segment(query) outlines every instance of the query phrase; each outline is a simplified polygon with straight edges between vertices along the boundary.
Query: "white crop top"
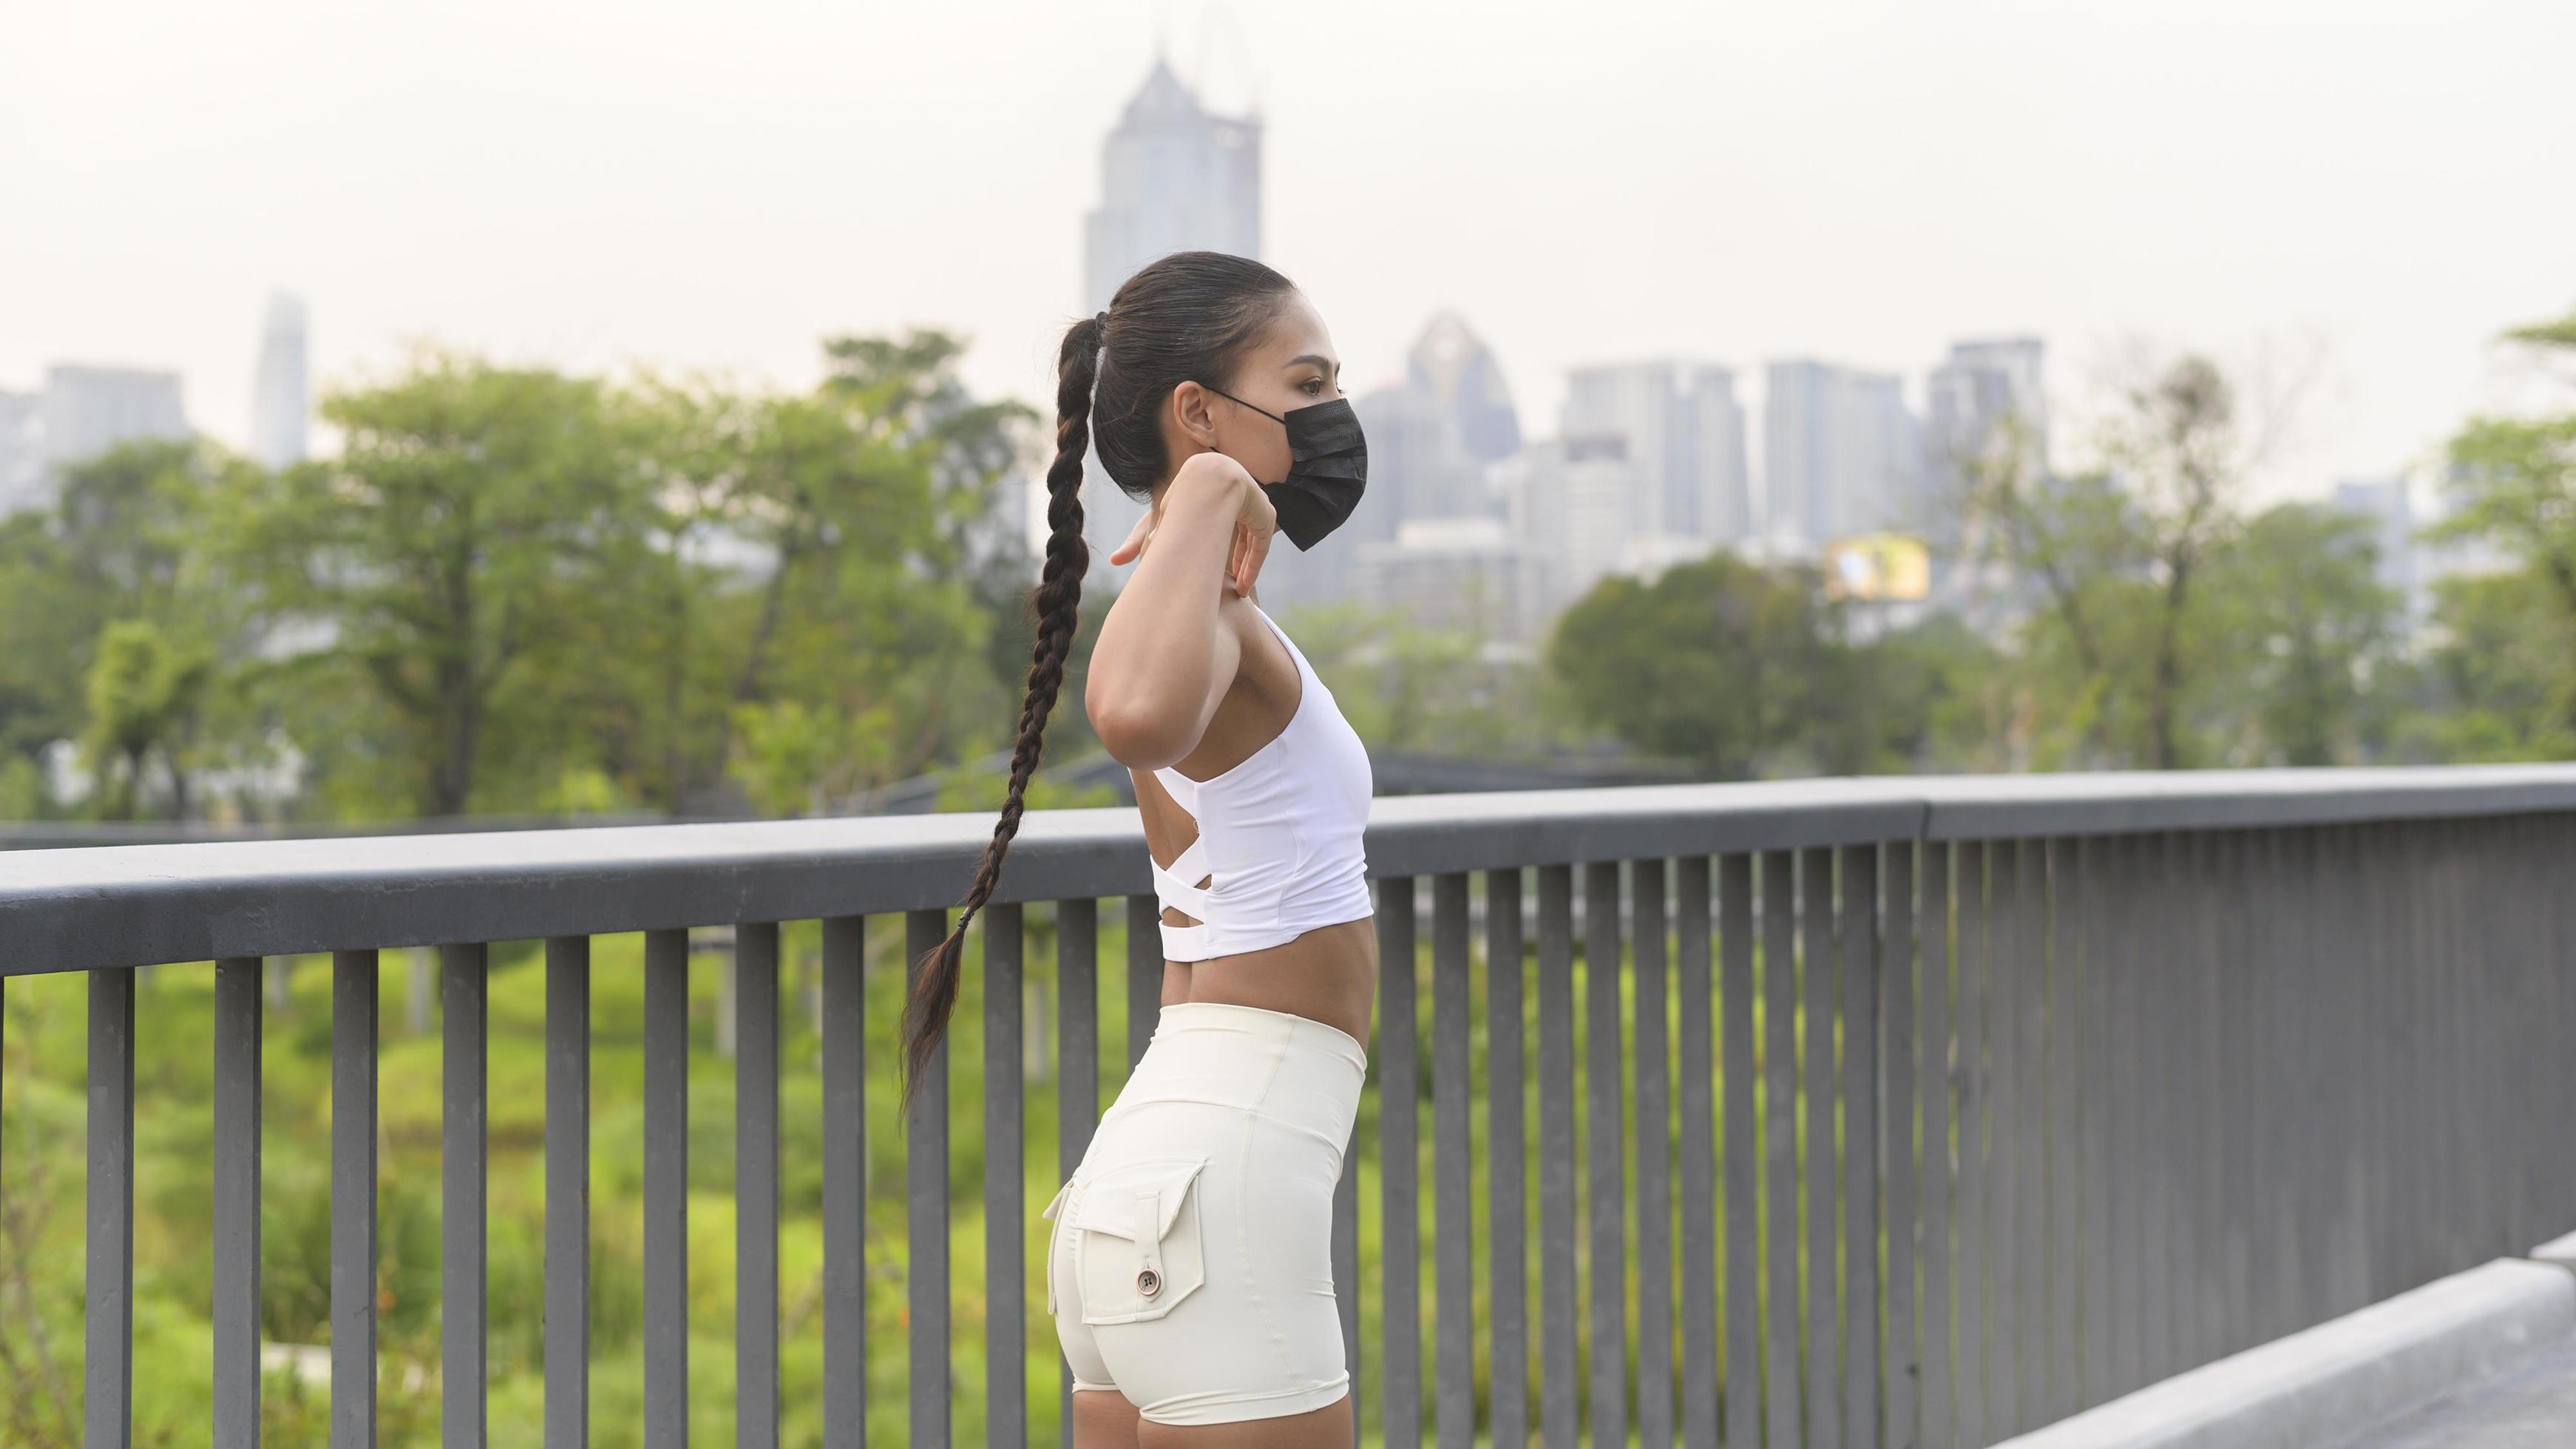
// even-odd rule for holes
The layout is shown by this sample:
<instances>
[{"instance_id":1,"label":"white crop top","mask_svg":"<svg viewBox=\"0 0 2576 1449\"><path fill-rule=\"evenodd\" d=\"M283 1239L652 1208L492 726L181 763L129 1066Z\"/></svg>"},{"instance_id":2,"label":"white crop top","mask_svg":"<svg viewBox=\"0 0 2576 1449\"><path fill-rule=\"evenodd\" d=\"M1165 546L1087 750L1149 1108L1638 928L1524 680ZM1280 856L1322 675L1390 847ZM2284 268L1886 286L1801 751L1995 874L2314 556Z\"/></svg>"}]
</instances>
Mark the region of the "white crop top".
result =
<instances>
[{"instance_id":1,"label":"white crop top","mask_svg":"<svg viewBox=\"0 0 2576 1449\"><path fill-rule=\"evenodd\" d=\"M1166 960L1205 960L1283 944L1311 929L1372 916L1362 839L1374 786L1366 749L1303 654L1256 603L1254 609L1288 648L1302 680L1299 701L1281 733L1231 769L1202 782L1164 766L1152 772L1176 803L1198 821L1198 837L1168 866L1153 871L1161 904L1202 922L1193 926L1161 925Z\"/></svg>"}]
</instances>

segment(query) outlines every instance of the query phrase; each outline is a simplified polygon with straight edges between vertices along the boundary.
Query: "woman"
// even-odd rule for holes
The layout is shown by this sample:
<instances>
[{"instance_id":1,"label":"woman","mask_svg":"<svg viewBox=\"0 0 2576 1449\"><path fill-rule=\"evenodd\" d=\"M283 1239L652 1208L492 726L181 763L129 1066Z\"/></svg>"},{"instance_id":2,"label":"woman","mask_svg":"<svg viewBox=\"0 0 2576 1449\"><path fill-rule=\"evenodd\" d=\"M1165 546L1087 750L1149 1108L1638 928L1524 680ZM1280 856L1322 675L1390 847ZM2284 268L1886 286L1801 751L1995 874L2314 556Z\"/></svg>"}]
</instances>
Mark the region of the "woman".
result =
<instances>
[{"instance_id":1,"label":"woman","mask_svg":"<svg viewBox=\"0 0 2576 1449\"><path fill-rule=\"evenodd\" d=\"M1047 1302L1074 1377L1072 1441L1077 1445L1349 1446L1355 1435L1330 1259L1331 1200L1359 1103L1377 962L1361 839L1373 782L1363 746L1303 656L1257 604L1254 586L1276 530L1306 549L1348 516L1364 488L1365 451L1321 317L1284 277L1253 260L1188 251L1151 263L1121 287L1106 311L1069 329L1060 354L1058 453L1048 476L1051 534L1037 600L1040 628L1005 807L954 932L923 965L906 1020L906 1096L929 1060L954 1004L966 921L992 894L1070 647L1087 556L1078 491L1091 432L1111 478L1150 509L1111 561L1138 565L1106 617L1092 654L1084 704L1105 747L1131 769L1160 900L1165 965L1159 1026L1076 1171L1048 1207Z\"/></svg>"}]
</instances>

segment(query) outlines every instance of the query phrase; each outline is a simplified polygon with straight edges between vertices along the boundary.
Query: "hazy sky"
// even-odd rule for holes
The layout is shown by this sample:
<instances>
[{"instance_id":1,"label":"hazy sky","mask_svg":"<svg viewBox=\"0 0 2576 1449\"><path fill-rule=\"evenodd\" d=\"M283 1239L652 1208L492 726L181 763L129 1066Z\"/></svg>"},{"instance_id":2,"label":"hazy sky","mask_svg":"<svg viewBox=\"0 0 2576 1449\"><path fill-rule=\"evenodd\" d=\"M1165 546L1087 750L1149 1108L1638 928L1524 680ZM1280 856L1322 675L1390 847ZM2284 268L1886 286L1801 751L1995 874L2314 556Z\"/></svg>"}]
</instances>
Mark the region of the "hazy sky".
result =
<instances>
[{"instance_id":1,"label":"hazy sky","mask_svg":"<svg viewBox=\"0 0 2576 1449\"><path fill-rule=\"evenodd\" d=\"M2566 86L2576 11L2566 0L2398 5L2347 0L1771 0L1767 3L1591 4L815 3L130 4L115 0L0 0L0 388L33 386L50 360L176 367L199 426L241 442L264 293L283 285L309 300L318 382L388 369L417 338L586 369L633 360L808 382L823 333L935 322L971 333L974 384L1043 401L1056 337L1080 299L1080 219L1097 198L1097 146L1166 34L1175 65L1228 108L1257 93L1267 122L1265 256L1313 295L1333 327L1355 390L1390 377L1430 311L1455 306L1499 352L1531 433L1550 433L1567 365L1649 353L1700 356L1757 376L1764 359L1798 353L1918 375L1957 337L2035 332L2052 345L2052 391L2079 397L2088 363L2122 338L2322 358L2299 437L2267 491L2317 492L2331 476L2394 469L2514 384L2492 334L2576 306L2576 110Z\"/></svg>"}]
</instances>

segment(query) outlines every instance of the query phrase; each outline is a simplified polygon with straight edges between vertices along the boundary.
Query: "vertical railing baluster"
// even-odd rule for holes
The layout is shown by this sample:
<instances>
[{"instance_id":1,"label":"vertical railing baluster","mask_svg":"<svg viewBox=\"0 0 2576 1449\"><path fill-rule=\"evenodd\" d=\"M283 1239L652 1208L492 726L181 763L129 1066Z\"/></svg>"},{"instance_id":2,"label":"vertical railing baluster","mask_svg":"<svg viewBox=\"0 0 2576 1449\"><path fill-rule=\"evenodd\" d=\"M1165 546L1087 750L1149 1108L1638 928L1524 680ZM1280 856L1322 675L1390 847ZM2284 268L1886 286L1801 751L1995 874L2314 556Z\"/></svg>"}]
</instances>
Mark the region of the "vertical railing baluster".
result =
<instances>
[{"instance_id":1,"label":"vertical railing baluster","mask_svg":"<svg viewBox=\"0 0 2576 1449\"><path fill-rule=\"evenodd\" d=\"M1718 1009L1721 1060L1725 1211L1724 1319L1726 1376L1723 1399L1725 1444L1750 1448L1761 1443L1763 1382L1762 1326L1761 1169L1756 1060L1755 930L1753 911L1753 857L1742 853L1723 855L1718 862L1718 928L1721 969Z\"/></svg>"},{"instance_id":2,"label":"vertical railing baluster","mask_svg":"<svg viewBox=\"0 0 2576 1449\"><path fill-rule=\"evenodd\" d=\"M2113 1315L2134 1313L2134 1300L2113 1298L2116 1205L2111 1188L2113 1051L2113 1024L2106 971L2106 839L2094 835L2073 840L2069 908L2074 925L2069 940L2075 955L2074 990L2080 1045L2076 1053L2081 1095L2078 1211L2083 1241L2081 1262L2082 1374L2079 1408L2106 1403L2115 1391L2111 1346Z\"/></svg>"},{"instance_id":3,"label":"vertical railing baluster","mask_svg":"<svg viewBox=\"0 0 2576 1449\"><path fill-rule=\"evenodd\" d=\"M2193 1033L2192 1122L2197 1193L2196 1292L2201 1309L2193 1365L2213 1362L2227 1353L2227 1237L2223 1168L2228 1126L2220 1120L2226 1107L2219 1094L2223 1005L2220 962L2223 932L2219 911L2220 887L2219 831L2202 831L2192 834L2192 885L2194 934L2189 951L2198 1030Z\"/></svg>"},{"instance_id":4,"label":"vertical railing baluster","mask_svg":"<svg viewBox=\"0 0 2576 1449\"><path fill-rule=\"evenodd\" d=\"M823 1189L824 1312L823 1435L827 1449L860 1449L866 1438L868 1360L866 1322L866 1176L864 917L843 915L822 921L820 1050Z\"/></svg>"},{"instance_id":5,"label":"vertical railing baluster","mask_svg":"<svg viewBox=\"0 0 2576 1449\"><path fill-rule=\"evenodd\" d=\"M1799 852L1801 950L1799 968L1804 997L1802 1062L1805 1095L1806 1281L1805 1297L1807 1431L1812 1444L1841 1445L1842 1368L1838 1336L1838 1212L1835 1042L1837 969L1835 962L1834 851L1813 846Z\"/></svg>"},{"instance_id":6,"label":"vertical railing baluster","mask_svg":"<svg viewBox=\"0 0 2576 1449\"><path fill-rule=\"evenodd\" d=\"M1375 918L1378 949L1379 1012L1376 1027L1380 1104L1382 1370L1384 1383L1383 1432L1387 1449L1410 1449L1418 1443L1422 1416L1420 1352L1420 1282L1418 1104L1420 1075L1417 1018L1416 893L1412 877L1398 876L1378 880Z\"/></svg>"},{"instance_id":7,"label":"vertical railing baluster","mask_svg":"<svg viewBox=\"0 0 2576 1449\"><path fill-rule=\"evenodd\" d=\"M1572 866L1550 865L1539 868L1537 1013L1539 1082L1540 1310L1541 1366L1539 1387L1541 1440L1550 1449L1570 1449L1577 1437L1578 1384L1574 1105Z\"/></svg>"},{"instance_id":8,"label":"vertical railing baluster","mask_svg":"<svg viewBox=\"0 0 2576 1449\"><path fill-rule=\"evenodd\" d=\"M371 1449L375 1436L377 1092L377 953L370 949L333 952L331 1282L331 1438L334 1449Z\"/></svg>"},{"instance_id":9,"label":"vertical railing baluster","mask_svg":"<svg viewBox=\"0 0 2576 1449\"><path fill-rule=\"evenodd\" d=\"M907 1237L907 1297L909 1309L909 1443L941 1449L951 1442L950 1397L951 1390L948 1177L948 1047L944 1039L935 1047L906 1116ZM922 965L947 935L947 913L939 908L905 912L908 984L917 987Z\"/></svg>"},{"instance_id":10,"label":"vertical railing baluster","mask_svg":"<svg viewBox=\"0 0 2576 1449\"><path fill-rule=\"evenodd\" d=\"M775 1449L780 1434L779 1306L780 1139L779 1116L779 926L771 922L738 923L733 967L736 977L736 1432L738 1449Z\"/></svg>"},{"instance_id":11,"label":"vertical railing baluster","mask_svg":"<svg viewBox=\"0 0 2576 1449\"><path fill-rule=\"evenodd\" d=\"M1432 948L1433 993L1432 1050L1435 1173L1436 1427L1441 1449L1467 1449L1474 1441L1474 1356L1472 1146L1471 1135L1469 878L1464 874L1442 874L1433 883Z\"/></svg>"},{"instance_id":12,"label":"vertical railing baluster","mask_svg":"<svg viewBox=\"0 0 2576 1449\"><path fill-rule=\"evenodd\" d=\"M1015 903L994 903L984 908L983 1018L986 1310L986 1436L989 1443L1029 1443L1026 1384L1026 1271L1023 1094L1023 908Z\"/></svg>"},{"instance_id":13,"label":"vertical railing baluster","mask_svg":"<svg viewBox=\"0 0 2576 1449\"><path fill-rule=\"evenodd\" d=\"M1634 1005L1635 1180L1637 1185L1638 1359L1636 1419L1642 1443L1670 1445L1673 1441L1672 1236L1670 1074L1665 992L1666 974L1665 861L1646 857L1629 863L1633 915Z\"/></svg>"},{"instance_id":14,"label":"vertical railing baluster","mask_svg":"<svg viewBox=\"0 0 2576 1449\"><path fill-rule=\"evenodd\" d=\"M2103 952L2098 971L2109 1026L2110 1112L2109 1187L2111 1373L2105 1397L2123 1396L2144 1384L2146 1301L2144 1254L2152 1208L2145 1185L2152 1179L2146 1157L2142 1040L2153 1028L2141 995L2137 936L2144 855L2142 838L2124 834L2103 840L2098 911Z\"/></svg>"},{"instance_id":15,"label":"vertical railing baluster","mask_svg":"<svg viewBox=\"0 0 2576 1449\"><path fill-rule=\"evenodd\" d=\"M1954 1276L1956 1291L1954 1442L1963 1449L1979 1449L2003 1435L1989 1412L1989 1284L1986 1274L1991 1176L1985 1152L1993 1075L1988 1060L1990 989L1988 970L1986 890L1989 842L1964 841L1957 844L1952 864L1955 893L1952 962L1954 977L1956 1184L1953 1209L1955 1239Z\"/></svg>"},{"instance_id":16,"label":"vertical railing baluster","mask_svg":"<svg viewBox=\"0 0 2576 1449\"><path fill-rule=\"evenodd\" d=\"M1802 1416L1800 1390L1797 1108L1797 989L1794 854L1772 850L1761 855L1761 1002L1763 1033L1762 1158L1765 1207L1762 1224L1766 1272L1766 1328L1764 1333L1766 1438L1771 1445L1799 1445Z\"/></svg>"},{"instance_id":17,"label":"vertical railing baluster","mask_svg":"<svg viewBox=\"0 0 2576 1449\"><path fill-rule=\"evenodd\" d=\"M1159 1021L1165 962L1160 936L1161 908L1157 896L1149 894L1132 894L1126 897L1127 1062L1131 1072L1150 1042Z\"/></svg>"},{"instance_id":18,"label":"vertical railing baluster","mask_svg":"<svg viewBox=\"0 0 2576 1449\"><path fill-rule=\"evenodd\" d=\"M2048 1192L2046 992L2044 918L2045 867L2038 837L2021 837L2009 844L2014 869L2009 897L1998 894L1997 911L2009 911L2012 923L2011 950L2014 1120L2012 1181L2014 1228L2010 1256L2015 1266L2015 1295L2011 1307L2016 1326L2013 1360L2015 1368L2012 1426L2019 1433L2044 1423L2050 1389L2052 1328L2048 1296L2049 1245Z\"/></svg>"},{"instance_id":19,"label":"vertical railing baluster","mask_svg":"<svg viewBox=\"0 0 2576 1449\"><path fill-rule=\"evenodd\" d=\"M1524 964L1520 869L1489 870L1485 875L1487 1018L1485 1094L1488 1114L1490 1355L1488 1409L1489 1441L1499 1445L1526 1445L1528 1418L1527 1218L1524 1097L1525 1083L1523 990Z\"/></svg>"},{"instance_id":20,"label":"vertical railing baluster","mask_svg":"<svg viewBox=\"0 0 2576 1449\"><path fill-rule=\"evenodd\" d=\"M2025 1181L2038 1175L2038 1165L2028 1160L2022 1126L2027 1105L2029 1079L2024 1030L2025 998L2032 995L2018 897L2022 860L2018 840L1988 842L1984 961L1989 986L1988 1037L1992 1076L1991 1113L1984 1127L1988 1158L1986 1265L1988 1274L1988 1429L1994 1438L2007 1438L2025 1429L2023 1380L2032 1367L2024 1357L2025 1346L2035 1341L2023 1297L2031 1222L2023 1212Z\"/></svg>"},{"instance_id":21,"label":"vertical railing baluster","mask_svg":"<svg viewBox=\"0 0 2576 1449\"><path fill-rule=\"evenodd\" d=\"M2165 1379L2182 1367L2182 1303L2188 1299L2177 1292L2183 1263L2174 1247L2184 1231L2174 1080L2187 1022L2183 1009L2182 975L2171 950L2182 942L2182 920L2174 912L2174 835L2152 834L2132 844L2123 945L2129 980L2125 998L2138 1007L2138 1026L2129 1034L2138 1044L2138 1228L2142 1228L2137 1280L2141 1283L2141 1339L2138 1343L2138 1386Z\"/></svg>"},{"instance_id":22,"label":"vertical railing baluster","mask_svg":"<svg viewBox=\"0 0 2576 1449\"><path fill-rule=\"evenodd\" d=\"M1953 1045L1956 957L1951 884L1954 846L1948 841L1925 841L1920 848L1919 921L1920 954L1917 1037L1919 1110L1922 1114L1919 1197L1922 1226L1919 1251L1922 1267L1921 1443L1929 1449L1949 1449L1964 1442L1956 1436L1959 1321L1953 1295L1953 1196L1957 1179L1953 1082L1959 1060Z\"/></svg>"},{"instance_id":23,"label":"vertical railing baluster","mask_svg":"<svg viewBox=\"0 0 2576 1449\"><path fill-rule=\"evenodd\" d=\"M1589 1180L1586 1193L1589 1234L1589 1364L1590 1430L1595 1449L1625 1446L1626 1368L1624 1198L1622 1108L1620 867L1617 861L1596 861L1585 866L1585 1151Z\"/></svg>"},{"instance_id":24,"label":"vertical railing baluster","mask_svg":"<svg viewBox=\"0 0 2576 1449\"><path fill-rule=\"evenodd\" d=\"M2210 1083L2218 1107L2211 1120L2218 1167L2220 1316L2219 1355L2231 1354L2253 1344L2254 1275L2258 1271L2248 1176L2248 1143L2259 1107L2248 1087L2246 1044L2261 979L2277 968L2272 958L2260 951L2244 900L2250 876L2269 864L2259 852L2261 832L2229 829L2216 835L2212 895L2213 1068ZM2295 1174L2295 1159L2284 1157L2275 1170ZM2276 1261L2296 1262L2296 1254L2285 1252Z\"/></svg>"},{"instance_id":25,"label":"vertical railing baluster","mask_svg":"<svg viewBox=\"0 0 2576 1449\"><path fill-rule=\"evenodd\" d=\"M1919 1449L1920 1364L1917 1281L1919 1216L1917 1199L1916 1130L1917 1051L1915 869L1917 842L1908 839L1889 842L1883 851L1883 951L1880 967L1880 1156L1885 1202L1885 1319L1882 1378L1885 1388L1882 1443L1893 1449Z\"/></svg>"},{"instance_id":26,"label":"vertical railing baluster","mask_svg":"<svg viewBox=\"0 0 2576 1449\"><path fill-rule=\"evenodd\" d=\"M2079 1356L2082 1340L2078 1287L2082 1270L2077 1256L2079 1163L2084 1142L2081 1094L2076 1073L2077 1054L2083 1046L2077 969L2073 957L2074 842L2066 838L2040 841L2043 889L2040 893L2046 987L2049 1270L2050 1387L2041 1422L2054 1422L2076 1413L2082 1401Z\"/></svg>"},{"instance_id":27,"label":"vertical railing baluster","mask_svg":"<svg viewBox=\"0 0 2576 1449\"><path fill-rule=\"evenodd\" d=\"M215 1449L256 1449L261 1433L260 1301L262 1117L263 957L224 958L216 963L212 1175L212 1442Z\"/></svg>"},{"instance_id":28,"label":"vertical railing baluster","mask_svg":"<svg viewBox=\"0 0 2576 1449\"><path fill-rule=\"evenodd\" d=\"M688 1184L688 931L677 927L646 932L644 974L644 1198L643 1323L645 1436L648 1449L682 1449L688 1438L688 1384L687 1196Z\"/></svg>"},{"instance_id":29,"label":"vertical railing baluster","mask_svg":"<svg viewBox=\"0 0 2576 1449\"><path fill-rule=\"evenodd\" d=\"M108 967L88 972L87 1097L85 1444L98 1449L130 1443L132 1419L133 1209L136 970Z\"/></svg>"},{"instance_id":30,"label":"vertical railing baluster","mask_svg":"<svg viewBox=\"0 0 2576 1449\"><path fill-rule=\"evenodd\" d=\"M479 1449L487 1437L486 1385L488 1080L488 949L483 943L450 943L439 948L442 1015L443 1109L441 1135L441 1358L442 1442L454 1449Z\"/></svg>"},{"instance_id":31,"label":"vertical railing baluster","mask_svg":"<svg viewBox=\"0 0 2576 1449\"><path fill-rule=\"evenodd\" d=\"M1878 846L1846 846L1839 850L1841 885L1838 925L1842 1028L1844 1261L1841 1316L1845 1332L1843 1442L1854 1449L1880 1446L1880 1323L1885 1283L1880 1273L1880 1184L1884 1164L1878 1119L1880 1050L1878 1009L1881 992L1878 917Z\"/></svg>"},{"instance_id":32,"label":"vertical railing baluster","mask_svg":"<svg viewBox=\"0 0 2576 1449\"><path fill-rule=\"evenodd\" d=\"M1099 1116L1098 1017L1098 911L1095 899L1081 898L1057 902L1058 1181L1069 1180L1087 1152ZM1059 1442L1070 1444L1072 1437L1072 1369L1059 1352ZM1335 1259L1335 1275L1341 1298L1348 1300L1354 1290ZM1049 1219L1050 1232L1060 1224Z\"/></svg>"},{"instance_id":33,"label":"vertical railing baluster","mask_svg":"<svg viewBox=\"0 0 2576 1449\"><path fill-rule=\"evenodd\" d=\"M590 1134L590 938L580 935L550 938L546 944L546 1098L545 1133L544 1442L547 1449L584 1449L588 1442Z\"/></svg>"},{"instance_id":34,"label":"vertical railing baluster","mask_svg":"<svg viewBox=\"0 0 2576 1449\"><path fill-rule=\"evenodd\" d=\"M1716 1057L1713 1049L1711 873L1708 856L1685 856L1675 860L1675 916L1681 1264L1681 1440L1687 1449L1716 1449L1719 1431L1719 1368L1722 1363L1717 1327L1718 1224L1716 1190Z\"/></svg>"}]
</instances>

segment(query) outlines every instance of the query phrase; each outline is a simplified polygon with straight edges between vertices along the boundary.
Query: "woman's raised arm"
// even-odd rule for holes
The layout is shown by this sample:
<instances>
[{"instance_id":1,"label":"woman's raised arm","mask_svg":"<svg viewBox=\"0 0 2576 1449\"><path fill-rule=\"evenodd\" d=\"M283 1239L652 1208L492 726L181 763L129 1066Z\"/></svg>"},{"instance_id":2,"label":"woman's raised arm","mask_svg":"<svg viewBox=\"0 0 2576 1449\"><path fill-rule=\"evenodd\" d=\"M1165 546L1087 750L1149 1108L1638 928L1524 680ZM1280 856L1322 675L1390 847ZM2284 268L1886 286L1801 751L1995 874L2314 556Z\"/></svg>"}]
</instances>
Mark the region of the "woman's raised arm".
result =
<instances>
[{"instance_id":1,"label":"woman's raised arm","mask_svg":"<svg viewBox=\"0 0 2576 1449\"><path fill-rule=\"evenodd\" d=\"M1085 714L1112 757L1134 769L1171 765L1194 749L1234 679L1241 660L1241 643L1218 609L1228 593L1242 593L1256 579L1276 528L1276 515L1266 495L1241 465L1222 453L1206 452L1187 458L1160 500L1160 515L1138 565L1113 603L1093 649L1086 682Z\"/></svg>"}]
</instances>

